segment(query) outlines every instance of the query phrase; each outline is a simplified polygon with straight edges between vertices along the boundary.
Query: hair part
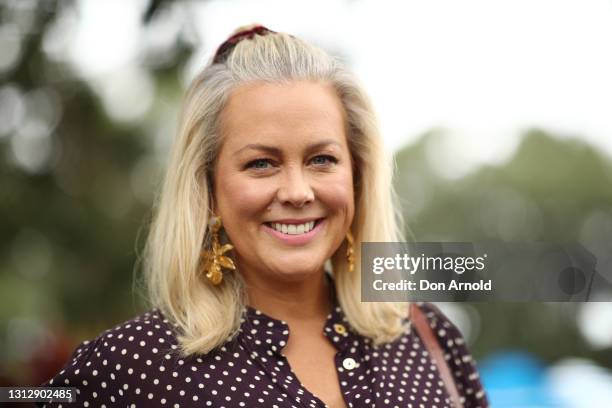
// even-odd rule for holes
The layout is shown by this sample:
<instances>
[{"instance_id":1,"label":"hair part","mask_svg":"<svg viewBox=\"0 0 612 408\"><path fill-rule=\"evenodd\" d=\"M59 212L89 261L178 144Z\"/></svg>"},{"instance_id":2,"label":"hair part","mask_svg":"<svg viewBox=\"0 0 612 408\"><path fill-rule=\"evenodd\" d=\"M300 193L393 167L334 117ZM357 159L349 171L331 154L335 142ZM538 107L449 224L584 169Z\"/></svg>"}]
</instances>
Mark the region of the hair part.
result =
<instances>
[{"instance_id":1,"label":"hair part","mask_svg":"<svg viewBox=\"0 0 612 408\"><path fill-rule=\"evenodd\" d=\"M246 298L245 284L238 271L224 274L223 284L214 287L201 272L201 253L211 242L208 220L212 214L214 164L222 143L220 120L221 113L232 91L242 85L258 82L285 84L298 80L315 81L332 85L342 103L345 112L348 145L353 163L355 192L355 213L351 228L355 241L355 259L361 259L360 241L400 242L402 220L392 182L393 167L383 148L376 117L368 97L355 77L340 61L318 48L285 33L270 33L239 41L223 63L210 64L192 81L185 98L179 128L172 150L161 191L156 201L154 216L144 252L144 277L150 305L160 309L179 329L178 341L182 355L206 353L230 340L238 332ZM402 319L408 317L407 303L364 303L360 301L361 268L358 262L353 272L349 274L345 244L341 244L331 259L338 300L350 324L362 335L371 339L377 345L396 340L405 330Z\"/></svg>"}]
</instances>

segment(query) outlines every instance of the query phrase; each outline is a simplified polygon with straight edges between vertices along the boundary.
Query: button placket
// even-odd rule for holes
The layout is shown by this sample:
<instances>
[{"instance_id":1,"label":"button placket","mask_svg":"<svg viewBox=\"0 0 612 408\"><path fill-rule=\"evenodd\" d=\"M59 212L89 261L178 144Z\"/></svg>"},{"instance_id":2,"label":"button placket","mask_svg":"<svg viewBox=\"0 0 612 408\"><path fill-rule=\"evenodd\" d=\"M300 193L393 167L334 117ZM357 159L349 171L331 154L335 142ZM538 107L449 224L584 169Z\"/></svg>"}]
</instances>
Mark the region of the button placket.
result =
<instances>
[{"instance_id":1,"label":"button placket","mask_svg":"<svg viewBox=\"0 0 612 408\"><path fill-rule=\"evenodd\" d=\"M272 382L276 384L280 389L292 399L297 406L305 408L325 408L325 404L307 389L300 381L296 374L294 373L288 360L282 351L286 345L290 335L288 324L284 321L274 319L266 315L255 309L249 309L250 315L259 321L252 326L247 324L246 336L255 344L255 358L260 364L268 366L269 371L279 373L272 377ZM268 342L264 339L273 339L273 342ZM255 332L250 331L255 327L257 328Z\"/></svg>"}]
</instances>

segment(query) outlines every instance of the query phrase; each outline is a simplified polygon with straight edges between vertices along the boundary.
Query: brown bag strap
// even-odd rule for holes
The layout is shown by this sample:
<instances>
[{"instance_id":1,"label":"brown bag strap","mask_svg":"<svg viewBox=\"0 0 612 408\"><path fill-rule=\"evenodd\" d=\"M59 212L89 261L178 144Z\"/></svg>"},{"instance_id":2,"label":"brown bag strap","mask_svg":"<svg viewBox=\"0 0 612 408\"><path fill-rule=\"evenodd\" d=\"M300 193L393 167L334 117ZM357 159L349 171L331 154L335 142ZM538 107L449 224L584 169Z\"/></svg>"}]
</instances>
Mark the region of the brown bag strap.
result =
<instances>
[{"instance_id":1,"label":"brown bag strap","mask_svg":"<svg viewBox=\"0 0 612 408\"><path fill-rule=\"evenodd\" d=\"M444 354L423 312L415 303L410 303L410 317L418 333L436 364L442 380L451 399L454 408L463 408L456 385L449 368L444 358Z\"/></svg>"}]
</instances>

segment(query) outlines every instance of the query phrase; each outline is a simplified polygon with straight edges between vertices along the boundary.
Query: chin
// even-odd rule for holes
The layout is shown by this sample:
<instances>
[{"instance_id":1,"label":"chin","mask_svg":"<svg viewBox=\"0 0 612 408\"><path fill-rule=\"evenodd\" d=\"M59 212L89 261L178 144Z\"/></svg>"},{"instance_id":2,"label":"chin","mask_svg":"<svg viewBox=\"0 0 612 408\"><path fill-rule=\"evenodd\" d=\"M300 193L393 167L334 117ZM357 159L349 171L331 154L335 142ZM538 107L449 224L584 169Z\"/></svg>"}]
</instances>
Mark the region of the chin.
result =
<instances>
[{"instance_id":1,"label":"chin","mask_svg":"<svg viewBox=\"0 0 612 408\"><path fill-rule=\"evenodd\" d=\"M323 270L324 263L318 265L314 265L303 267L295 267L300 264L296 262L290 262L292 263L274 265L273 269L277 271L277 274L285 277L290 280L301 280L315 275Z\"/></svg>"}]
</instances>

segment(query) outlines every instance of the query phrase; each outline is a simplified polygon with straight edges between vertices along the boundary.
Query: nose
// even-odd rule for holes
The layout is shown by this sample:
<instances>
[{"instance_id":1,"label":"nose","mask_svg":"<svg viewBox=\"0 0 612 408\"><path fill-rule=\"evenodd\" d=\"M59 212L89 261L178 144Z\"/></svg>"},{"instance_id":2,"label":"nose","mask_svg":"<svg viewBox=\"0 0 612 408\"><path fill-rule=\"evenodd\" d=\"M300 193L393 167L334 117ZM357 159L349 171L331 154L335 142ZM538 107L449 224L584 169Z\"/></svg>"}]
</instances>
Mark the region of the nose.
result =
<instances>
[{"instance_id":1,"label":"nose","mask_svg":"<svg viewBox=\"0 0 612 408\"><path fill-rule=\"evenodd\" d=\"M300 208L314 200L314 192L309 181L301 168L291 168L286 170L285 174L283 175L282 180L277 192L278 201L282 204L290 204L296 207Z\"/></svg>"}]
</instances>

